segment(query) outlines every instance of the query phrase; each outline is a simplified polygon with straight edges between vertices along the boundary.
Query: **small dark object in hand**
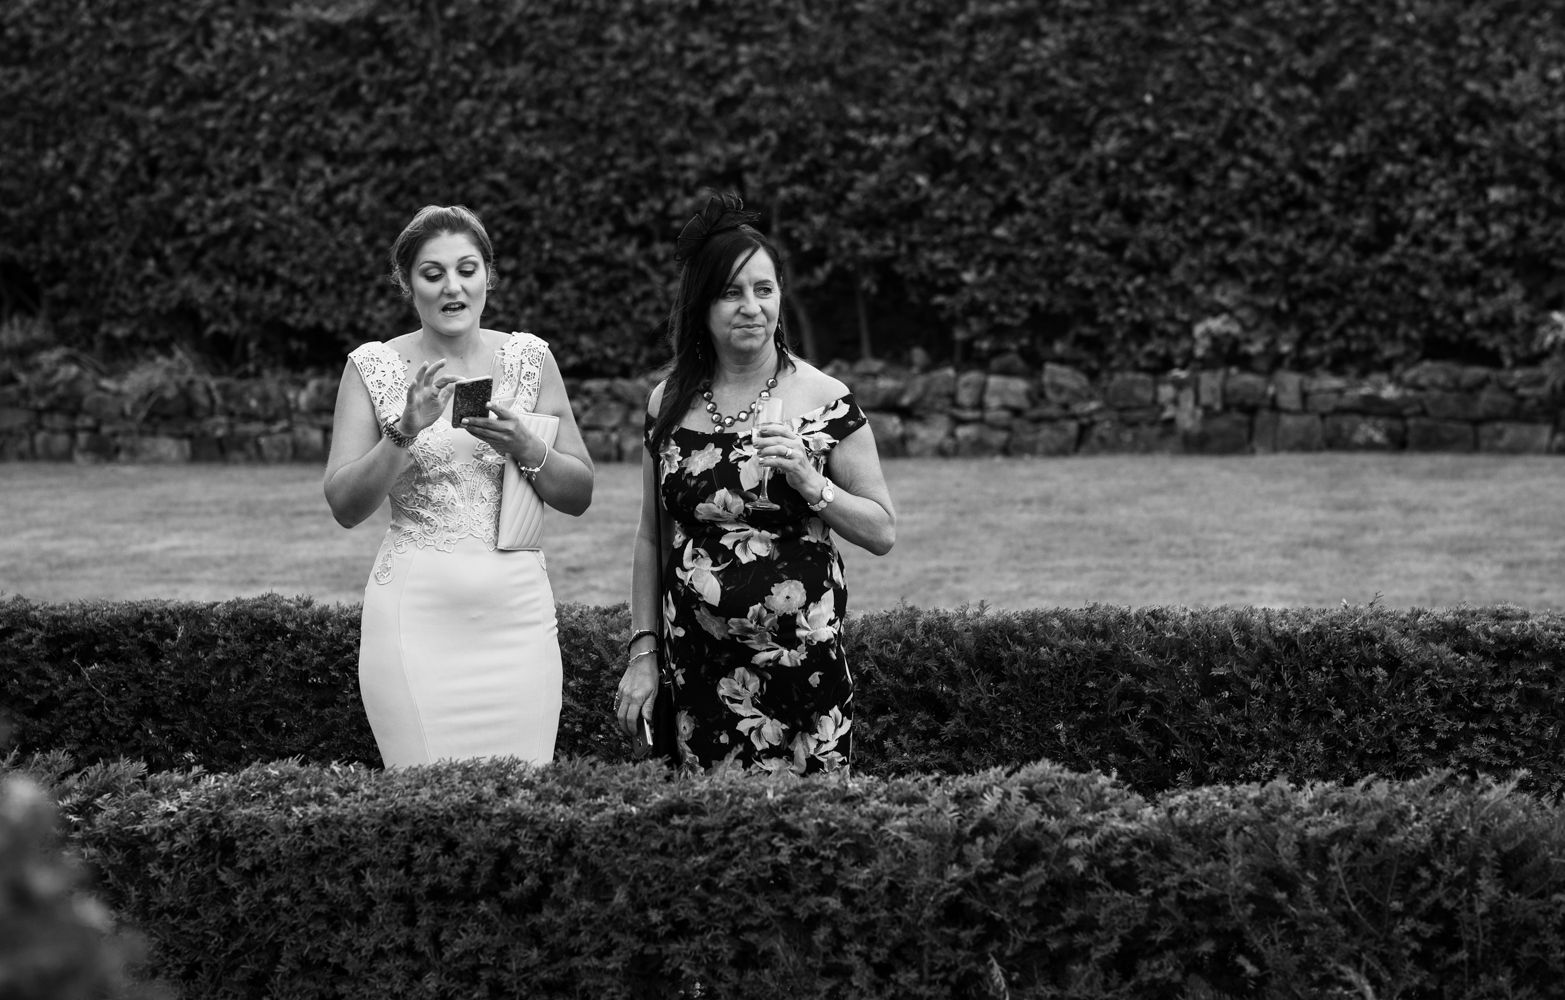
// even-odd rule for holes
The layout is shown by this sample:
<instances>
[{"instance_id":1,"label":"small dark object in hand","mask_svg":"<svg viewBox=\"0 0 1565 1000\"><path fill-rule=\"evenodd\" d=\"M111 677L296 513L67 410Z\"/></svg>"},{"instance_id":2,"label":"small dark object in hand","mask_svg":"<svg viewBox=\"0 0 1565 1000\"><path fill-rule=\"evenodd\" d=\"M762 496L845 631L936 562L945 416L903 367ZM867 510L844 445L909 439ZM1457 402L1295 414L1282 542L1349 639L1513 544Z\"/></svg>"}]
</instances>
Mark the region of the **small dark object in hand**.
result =
<instances>
[{"instance_id":1,"label":"small dark object in hand","mask_svg":"<svg viewBox=\"0 0 1565 1000\"><path fill-rule=\"evenodd\" d=\"M451 422L454 427L461 427L464 418L473 417L486 417L490 415L487 404L491 396L492 380L490 376L461 380L455 384Z\"/></svg>"}]
</instances>

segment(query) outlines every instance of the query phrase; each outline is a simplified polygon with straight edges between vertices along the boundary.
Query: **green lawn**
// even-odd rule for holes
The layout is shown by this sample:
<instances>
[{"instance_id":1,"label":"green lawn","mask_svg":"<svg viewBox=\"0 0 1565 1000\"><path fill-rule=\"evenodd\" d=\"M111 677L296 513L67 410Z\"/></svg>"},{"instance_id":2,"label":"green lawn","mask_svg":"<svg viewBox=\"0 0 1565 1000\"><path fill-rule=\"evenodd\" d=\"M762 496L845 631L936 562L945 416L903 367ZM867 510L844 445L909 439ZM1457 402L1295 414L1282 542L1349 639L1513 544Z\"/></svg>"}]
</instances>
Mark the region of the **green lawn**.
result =
<instances>
[{"instance_id":1,"label":"green lawn","mask_svg":"<svg viewBox=\"0 0 1565 1000\"><path fill-rule=\"evenodd\" d=\"M1369 602L1378 593L1389 606L1513 603L1539 609L1565 608L1565 508L1559 501L1565 461L1549 457L1314 454L1254 457L1120 456L1042 460L901 460L885 464L900 520L897 548L883 559L845 545L852 608L864 610L894 605L953 606L983 600L997 606L1211 604L1295 606ZM300 466L85 466L21 463L0 466L0 514L11 528L0 541L0 591L43 600L148 598L218 599L270 591L357 602L387 518L386 510L351 532L334 524L321 494L319 469ZM637 511L637 469L623 464L600 467L593 508L579 520L553 513L546 545L557 598L598 605L628 597L630 540Z\"/></svg>"}]
</instances>

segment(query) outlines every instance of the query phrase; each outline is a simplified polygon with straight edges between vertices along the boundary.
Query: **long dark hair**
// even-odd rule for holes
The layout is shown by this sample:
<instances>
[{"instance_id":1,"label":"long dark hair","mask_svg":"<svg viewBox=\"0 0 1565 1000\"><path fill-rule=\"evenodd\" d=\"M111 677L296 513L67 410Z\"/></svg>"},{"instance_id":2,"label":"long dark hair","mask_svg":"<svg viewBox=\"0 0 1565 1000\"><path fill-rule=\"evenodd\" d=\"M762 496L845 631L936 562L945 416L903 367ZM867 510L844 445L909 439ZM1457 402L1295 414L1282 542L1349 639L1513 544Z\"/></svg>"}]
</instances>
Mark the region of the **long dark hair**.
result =
<instances>
[{"instance_id":1,"label":"long dark hair","mask_svg":"<svg viewBox=\"0 0 1565 1000\"><path fill-rule=\"evenodd\" d=\"M783 305L786 290L782 285L783 260L774 243L746 223L711 234L684 262L667 327L674 358L658 373L665 381L660 410L655 419L651 437L652 454L658 455L664 441L680 423L703 388L713 380L717 358L708 326L708 308L720 296L732 278L757 252L766 252L777 271L779 296L775 335L779 368L794 368L793 353L788 344Z\"/></svg>"}]
</instances>

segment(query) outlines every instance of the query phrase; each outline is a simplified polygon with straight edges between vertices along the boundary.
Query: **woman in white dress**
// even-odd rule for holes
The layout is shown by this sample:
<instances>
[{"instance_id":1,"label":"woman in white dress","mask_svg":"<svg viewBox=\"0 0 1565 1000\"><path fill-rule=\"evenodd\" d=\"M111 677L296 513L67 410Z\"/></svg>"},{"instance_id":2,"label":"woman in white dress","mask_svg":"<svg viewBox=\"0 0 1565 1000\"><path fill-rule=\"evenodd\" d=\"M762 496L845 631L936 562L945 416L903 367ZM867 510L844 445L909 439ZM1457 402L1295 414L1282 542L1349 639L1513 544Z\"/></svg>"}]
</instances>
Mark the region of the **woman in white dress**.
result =
<instances>
[{"instance_id":1,"label":"woman in white dress","mask_svg":"<svg viewBox=\"0 0 1565 1000\"><path fill-rule=\"evenodd\" d=\"M337 522L352 528L390 500L393 517L364 589L359 678L366 712L387 768L454 758L513 756L539 764L552 760L561 702L562 673L553 596L541 550L502 551L496 548L504 463L515 462L545 504L574 516L588 509L594 473L554 359L543 341L530 334L507 334L482 328L480 320L493 273L493 249L479 219L466 208L430 206L419 212L391 248L393 279L416 308L421 328L386 342L369 342L352 351L338 393L324 491ZM491 402L489 416L467 419L459 429L449 422L455 382L497 372L493 399L516 398L510 409ZM529 431L516 413L554 414L560 423L553 447Z\"/></svg>"}]
</instances>

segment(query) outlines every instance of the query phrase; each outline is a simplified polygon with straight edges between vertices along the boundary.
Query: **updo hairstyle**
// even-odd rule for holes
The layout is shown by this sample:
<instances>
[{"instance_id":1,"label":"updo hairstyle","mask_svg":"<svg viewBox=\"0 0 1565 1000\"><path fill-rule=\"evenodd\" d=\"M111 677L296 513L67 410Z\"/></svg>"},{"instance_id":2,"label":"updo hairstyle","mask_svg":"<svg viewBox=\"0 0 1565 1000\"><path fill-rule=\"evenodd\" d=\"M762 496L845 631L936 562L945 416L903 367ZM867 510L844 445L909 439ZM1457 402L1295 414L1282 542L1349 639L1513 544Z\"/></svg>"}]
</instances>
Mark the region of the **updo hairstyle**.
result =
<instances>
[{"instance_id":1,"label":"updo hairstyle","mask_svg":"<svg viewBox=\"0 0 1565 1000\"><path fill-rule=\"evenodd\" d=\"M429 205L421 209L400 233L390 250L391 279L406 300L412 298L411 273L417 254L426 242L439 236L460 234L469 236L482 256L486 271L486 288L493 289L495 279L494 255L491 241L478 215L462 205L443 206Z\"/></svg>"}]
</instances>

